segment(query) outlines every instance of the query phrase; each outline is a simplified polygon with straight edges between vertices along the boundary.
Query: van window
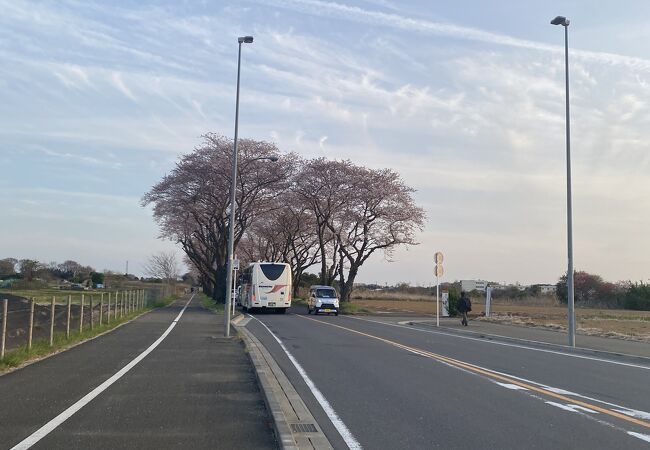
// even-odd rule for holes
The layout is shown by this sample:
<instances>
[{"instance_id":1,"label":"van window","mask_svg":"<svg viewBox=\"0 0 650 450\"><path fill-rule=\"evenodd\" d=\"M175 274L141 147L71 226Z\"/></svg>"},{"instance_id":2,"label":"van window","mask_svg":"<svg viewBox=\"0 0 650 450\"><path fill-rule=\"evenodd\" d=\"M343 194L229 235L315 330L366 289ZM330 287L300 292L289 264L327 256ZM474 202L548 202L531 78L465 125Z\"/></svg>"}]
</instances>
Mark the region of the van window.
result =
<instances>
[{"instance_id":1,"label":"van window","mask_svg":"<svg viewBox=\"0 0 650 450\"><path fill-rule=\"evenodd\" d=\"M336 298L336 293L334 289L317 289L316 292L316 297L321 298Z\"/></svg>"},{"instance_id":2,"label":"van window","mask_svg":"<svg viewBox=\"0 0 650 450\"><path fill-rule=\"evenodd\" d=\"M282 275L284 271L287 266L283 264L262 264L260 266L265 277L272 281L278 279Z\"/></svg>"}]
</instances>

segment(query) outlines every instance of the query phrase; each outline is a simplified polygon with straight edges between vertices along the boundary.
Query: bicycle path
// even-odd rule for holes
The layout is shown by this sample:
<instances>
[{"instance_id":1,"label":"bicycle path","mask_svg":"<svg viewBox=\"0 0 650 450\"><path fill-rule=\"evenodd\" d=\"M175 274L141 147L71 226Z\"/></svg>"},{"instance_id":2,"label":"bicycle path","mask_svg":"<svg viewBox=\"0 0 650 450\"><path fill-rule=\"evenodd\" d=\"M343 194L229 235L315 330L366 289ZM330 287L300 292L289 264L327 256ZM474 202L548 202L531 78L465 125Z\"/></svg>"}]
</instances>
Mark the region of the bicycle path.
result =
<instances>
[{"instance_id":1,"label":"bicycle path","mask_svg":"<svg viewBox=\"0 0 650 450\"><path fill-rule=\"evenodd\" d=\"M151 351L127 372L34 444L32 448L194 448L277 448L270 421L253 369L241 343L237 338L224 339L222 319L201 306L199 300L186 298L168 307L153 311L105 335L64 352L0 377L0 448L10 448L22 442L119 372L146 351ZM155 348L150 348L167 332Z\"/></svg>"}]
</instances>

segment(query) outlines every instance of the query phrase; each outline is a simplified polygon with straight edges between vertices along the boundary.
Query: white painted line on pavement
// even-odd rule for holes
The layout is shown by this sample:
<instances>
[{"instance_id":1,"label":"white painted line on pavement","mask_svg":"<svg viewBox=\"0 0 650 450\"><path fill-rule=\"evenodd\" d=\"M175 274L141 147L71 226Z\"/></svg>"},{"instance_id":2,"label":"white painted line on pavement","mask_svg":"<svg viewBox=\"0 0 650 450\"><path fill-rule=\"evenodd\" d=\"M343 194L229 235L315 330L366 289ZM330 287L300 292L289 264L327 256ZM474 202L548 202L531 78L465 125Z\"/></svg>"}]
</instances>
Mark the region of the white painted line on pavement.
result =
<instances>
[{"instance_id":1,"label":"white painted line on pavement","mask_svg":"<svg viewBox=\"0 0 650 450\"><path fill-rule=\"evenodd\" d=\"M528 389L515 384L507 383L495 382L496 384L511 390L522 390L527 391Z\"/></svg>"},{"instance_id":2,"label":"white painted line on pavement","mask_svg":"<svg viewBox=\"0 0 650 450\"><path fill-rule=\"evenodd\" d=\"M650 435L634 432L628 431L628 434L650 443Z\"/></svg>"},{"instance_id":3,"label":"white painted line on pavement","mask_svg":"<svg viewBox=\"0 0 650 450\"><path fill-rule=\"evenodd\" d=\"M631 409L615 409L613 410L629 416L638 418L646 420L650 420L650 413L643 411Z\"/></svg>"},{"instance_id":4,"label":"white painted line on pavement","mask_svg":"<svg viewBox=\"0 0 650 450\"><path fill-rule=\"evenodd\" d=\"M582 407L578 405L568 404L564 404L551 401L545 401L545 403L570 412L586 412L596 414L597 412L588 408Z\"/></svg>"},{"instance_id":5,"label":"white painted line on pavement","mask_svg":"<svg viewBox=\"0 0 650 450\"><path fill-rule=\"evenodd\" d=\"M650 370L650 366L647 366L595 357L564 352L554 350L542 349L524 345L489 340L440 331L434 330L426 330L414 327L379 321L350 316L346 317L348 318L373 323L416 331L433 334L437 334L475 341L490 344L523 349L540 352L560 355L575 358L607 363L617 365L642 369L645 370Z\"/></svg>"},{"instance_id":6,"label":"white painted line on pavement","mask_svg":"<svg viewBox=\"0 0 650 450\"><path fill-rule=\"evenodd\" d=\"M21 450L28 449L54 430L82 408L103 392L128 372L158 346L169 334L177 324L189 304L195 295L193 294L175 319L166 330L153 344L115 374L98 386L75 403L15 446L10 450Z\"/></svg>"},{"instance_id":7,"label":"white painted line on pavement","mask_svg":"<svg viewBox=\"0 0 650 450\"><path fill-rule=\"evenodd\" d=\"M348 447L352 450L361 450L362 446L356 439L352 433L341 419L328 401L310 378L302 366L288 350L282 341L261 321L255 317L249 315L249 317L260 323L271 335L280 346L301 376L318 402L321 406L334 426L337 430Z\"/></svg>"}]
</instances>

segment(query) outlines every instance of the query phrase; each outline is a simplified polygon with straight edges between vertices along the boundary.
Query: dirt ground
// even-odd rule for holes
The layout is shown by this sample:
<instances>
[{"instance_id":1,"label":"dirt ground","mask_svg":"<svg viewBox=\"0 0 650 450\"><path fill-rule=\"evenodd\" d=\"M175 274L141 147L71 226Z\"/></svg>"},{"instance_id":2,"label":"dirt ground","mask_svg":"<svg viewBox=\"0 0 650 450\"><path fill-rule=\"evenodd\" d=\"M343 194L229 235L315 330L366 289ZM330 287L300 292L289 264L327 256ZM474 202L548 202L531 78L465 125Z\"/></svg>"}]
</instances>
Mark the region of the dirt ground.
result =
<instances>
[{"instance_id":1,"label":"dirt ground","mask_svg":"<svg viewBox=\"0 0 650 450\"><path fill-rule=\"evenodd\" d=\"M606 309L576 308L577 331L581 334L595 335L650 342L650 311L637 311ZM567 307L548 300L537 302L493 302L491 318L484 318L484 304L474 299L473 304L473 309L470 315L479 320L485 320L499 323L541 327L560 330L566 330L567 314ZM352 299L353 303L361 308L374 311L395 312L402 312L412 314L435 315L435 298L429 301L416 300Z\"/></svg>"},{"instance_id":2,"label":"dirt ground","mask_svg":"<svg viewBox=\"0 0 650 450\"><path fill-rule=\"evenodd\" d=\"M6 347L9 350L26 344L28 340L29 319L30 311L30 302L25 298L6 294L2 297L8 299ZM34 309L33 340L42 339L49 339L51 316L51 306L36 303ZM67 305L58 303L55 307L55 332L65 332L67 320ZM72 333L78 332L79 326L80 305L72 304L71 309L70 328ZM84 309L84 329L90 327L91 312L89 303L86 303ZM93 321L96 326L99 321L99 305L96 301L93 305ZM107 320L108 306L105 301L103 312L103 319ZM0 321L2 317L2 310L0 306ZM114 304L111 312L114 314Z\"/></svg>"}]
</instances>

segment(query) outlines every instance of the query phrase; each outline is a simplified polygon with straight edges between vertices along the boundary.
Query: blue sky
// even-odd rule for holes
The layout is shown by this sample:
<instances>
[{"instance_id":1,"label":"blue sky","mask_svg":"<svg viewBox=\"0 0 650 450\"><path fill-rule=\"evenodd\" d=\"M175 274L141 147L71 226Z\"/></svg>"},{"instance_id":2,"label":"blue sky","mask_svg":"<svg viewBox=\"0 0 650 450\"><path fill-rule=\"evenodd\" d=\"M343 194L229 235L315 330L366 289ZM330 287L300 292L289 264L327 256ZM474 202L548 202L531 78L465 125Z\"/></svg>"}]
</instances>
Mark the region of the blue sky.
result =
<instances>
[{"instance_id":1,"label":"blue sky","mask_svg":"<svg viewBox=\"0 0 650 450\"><path fill-rule=\"evenodd\" d=\"M348 158L361 165L394 168L417 190L416 199L427 211L428 221L419 246L397 252L392 264L378 257L364 265L358 281L432 283L432 253L444 251L449 279L480 278L498 281L554 282L566 267L563 31L548 23L557 13L570 17L572 130L576 267L611 279L647 280L650 263L650 146L648 136L650 85L649 2L639 1L595 3L586 1L514 2L403 2L378 0L331 2L317 0L214 2L25 2L0 0L0 185L0 257L34 258L44 261L74 259L101 269L122 270L127 259L136 274L149 255L174 244L156 239L158 232L149 211L138 206L142 194L171 168L178 155L192 150L206 131L233 135L237 36L253 34L256 41L243 50L240 136L274 141L282 151L294 151L308 157Z\"/></svg>"}]
</instances>

